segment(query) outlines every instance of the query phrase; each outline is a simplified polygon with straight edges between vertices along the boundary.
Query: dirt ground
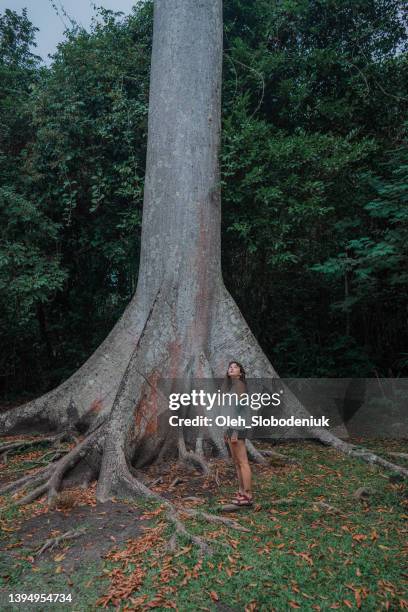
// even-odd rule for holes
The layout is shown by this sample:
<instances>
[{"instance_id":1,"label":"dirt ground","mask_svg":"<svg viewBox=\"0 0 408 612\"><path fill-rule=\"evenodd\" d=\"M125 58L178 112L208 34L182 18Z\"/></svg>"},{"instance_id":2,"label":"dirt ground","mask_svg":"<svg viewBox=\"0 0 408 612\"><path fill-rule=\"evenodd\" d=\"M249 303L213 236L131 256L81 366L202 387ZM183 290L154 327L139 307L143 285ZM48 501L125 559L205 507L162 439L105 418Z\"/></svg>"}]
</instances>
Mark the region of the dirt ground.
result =
<instances>
[{"instance_id":1,"label":"dirt ground","mask_svg":"<svg viewBox=\"0 0 408 612\"><path fill-rule=\"evenodd\" d=\"M115 544L119 545L125 543L127 539L136 537L141 532L139 517L141 513L127 504L107 502L96 507L85 505L78 505L66 510L56 509L47 513L32 517L25 521L15 534L20 547L31 553L35 560L33 568L37 563L54 559L63 548L64 552L59 562L60 567L67 573L75 572L80 569L83 564L101 560L106 552ZM36 551L48 540L72 531L83 529L83 534L76 538L63 542L57 547L47 549L40 556L36 556ZM20 557L15 547L7 551L11 563Z\"/></svg>"},{"instance_id":2,"label":"dirt ground","mask_svg":"<svg viewBox=\"0 0 408 612\"><path fill-rule=\"evenodd\" d=\"M166 521L149 500L127 501L114 500L98 505L95 498L96 482L86 489L72 485L62 491L49 508L45 496L26 506L9 505L10 499L0 498L0 612L28 609L85 612L99 609L97 602L107 603L115 609L119 600L129 610L148 609L177 601L180 610L194 609L221 612L255 611L252 600L244 607L238 603L246 597L243 583L233 583L237 564L254 601L265 599L265 588L271 588L268 597L281 598L286 605L298 591L283 596L281 588L274 590L275 573L282 585L295 571L307 592L305 598L321 597L330 602L337 583L317 596L310 585L310 550L299 552L292 547L311 537L301 520L302 512L313 527L322 531L310 545L317 548L323 543L320 557L315 550L315 565L323 564L330 578L338 569L338 546L348 559L355 558L358 575L365 581L361 593L372 593L373 610L381 599L399 596L398 559L391 568L390 551L399 555L400 541L396 530L402 508L403 483L394 482L378 469L358 461L350 462L346 457L312 443L280 445L279 450L297 462L293 464L270 458L265 465L252 464L255 500L253 508L241 508L234 515L251 533L238 534L218 525L190 521L189 528L197 531L204 529L209 542L223 541L223 546L214 546L216 562L201 566L191 545L180 544L180 550L173 556L166 555L164 544L168 541L169 533L163 531ZM163 497L171 500L177 507L204 508L206 512L220 514L221 505L228 502L237 484L234 466L229 460L211 459L210 475L206 475L175 461L141 470L139 478ZM11 453L0 467L0 484L41 468L49 448L43 445ZM15 605L9 597L19 593L70 594L71 602L65 603ZM376 595L376 575L367 588L368 577L384 565L386 580L384 594ZM355 503L354 492L362 483L373 491L372 500ZM53 548L38 552L49 541L79 529L81 534L73 539L62 538ZM383 451L404 451L404 445L399 442L389 442ZM347 565L346 589L356 576ZM306 568L304 572L296 555L306 555ZM333 514L318 504L324 500L337 512ZM258 577L263 574L266 581L257 591ZM271 499L290 506L271 507ZM273 449L274 445L258 442L257 447ZM263 559L270 551L268 574ZM368 547L364 557L358 557L357 547L364 551ZM327 559L328 553L333 554L333 565ZM321 600L314 609L323 610ZM172 583L178 573L180 582ZM335 595L340 601L343 593ZM388 591L395 588L395 596Z\"/></svg>"},{"instance_id":3,"label":"dirt ground","mask_svg":"<svg viewBox=\"0 0 408 612\"><path fill-rule=\"evenodd\" d=\"M3 537L0 541L0 594L0 611L23 609L5 600L11 592L38 593L70 593L80 604L78 608L71 604L52 604L52 610L83 610L92 609L92 604L104 589L104 577L101 569L105 556L114 548L124 547L126 543L141 536L151 523L143 514L149 505L142 509L131 502L113 501L96 505L95 496L96 483L86 490L76 487L65 489L59 495L54 505L49 508L44 497L23 508L14 516L0 521L0 525L3 529ZM140 473L142 480L165 498L194 507L202 503L219 504L229 500L223 491L236 479L233 464L223 461L216 461L211 476L204 476L196 470L186 470L184 466L172 461L169 465L154 466ZM27 454L22 454L0 474L0 485L12 480L12 470L18 465L16 460L23 461L36 459L35 453L27 449ZM45 543L69 532L81 530L80 536L71 539L63 539L39 554ZM219 609L224 611L232 608L225 607L219 602ZM30 604L30 608L42 609L40 605Z\"/></svg>"}]
</instances>

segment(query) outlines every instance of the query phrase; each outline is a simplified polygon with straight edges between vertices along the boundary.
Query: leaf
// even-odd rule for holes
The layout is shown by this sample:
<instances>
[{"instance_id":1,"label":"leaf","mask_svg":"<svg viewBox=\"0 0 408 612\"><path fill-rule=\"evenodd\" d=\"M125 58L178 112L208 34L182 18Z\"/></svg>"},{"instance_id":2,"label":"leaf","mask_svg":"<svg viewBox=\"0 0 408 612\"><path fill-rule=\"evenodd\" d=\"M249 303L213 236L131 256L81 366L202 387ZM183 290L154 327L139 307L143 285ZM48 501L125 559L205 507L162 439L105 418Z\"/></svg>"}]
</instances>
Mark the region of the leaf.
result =
<instances>
[{"instance_id":1,"label":"leaf","mask_svg":"<svg viewBox=\"0 0 408 612\"><path fill-rule=\"evenodd\" d=\"M359 542L363 541L367 539L367 536L363 534L354 534L352 537L352 539L357 541Z\"/></svg>"},{"instance_id":2,"label":"leaf","mask_svg":"<svg viewBox=\"0 0 408 612\"><path fill-rule=\"evenodd\" d=\"M219 601L219 599L218 594L214 591L210 591L210 595L211 599L215 602Z\"/></svg>"},{"instance_id":3,"label":"leaf","mask_svg":"<svg viewBox=\"0 0 408 612\"><path fill-rule=\"evenodd\" d=\"M54 559L55 562L59 562L63 560L65 557L66 556L65 553L61 553L61 554L55 556Z\"/></svg>"},{"instance_id":4,"label":"leaf","mask_svg":"<svg viewBox=\"0 0 408 612\"><path fill-rule=\"evenodd\" d=\"M297 609L301 607L297 602L293 600L289 600L288 603L289 606L293 608L297 608Z\"/></svg>"},{"instance_id":5,"label":"leaf","mask_svg":"<svg viewBox=\"0 0 408 612\"><path fill-rule=\"evenodd\" d=\"M344 601L343 599L343 603L349 608L352 608L353 606L353 605L349 600L345 599Z\"/></svg>"}]
</instances>

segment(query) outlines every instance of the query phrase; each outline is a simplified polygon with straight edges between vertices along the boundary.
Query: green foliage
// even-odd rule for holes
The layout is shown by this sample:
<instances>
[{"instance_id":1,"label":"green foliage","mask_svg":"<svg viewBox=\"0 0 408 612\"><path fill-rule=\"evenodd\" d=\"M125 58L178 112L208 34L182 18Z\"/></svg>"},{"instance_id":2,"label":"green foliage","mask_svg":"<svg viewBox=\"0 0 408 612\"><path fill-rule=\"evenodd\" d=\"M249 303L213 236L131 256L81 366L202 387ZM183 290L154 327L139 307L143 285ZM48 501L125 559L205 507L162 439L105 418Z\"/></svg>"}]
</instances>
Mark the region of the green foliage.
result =
<instances>
[{"instance_id":1,"label":"green foliage","mask_svg":"<svg viewBox=\"0 0 408 612\"><path fill-rule=\"evenodd\" d=\"M224 0L223 125L221 159L223 198L223 268L225 280L262 346L282 376L366 376L407 371L405 308L407 276L407 123L408 80L406 15L401 0L310 0L254 1ZM25 14L7 10L0 17L0 218L2 225L0 251L0 305L3 321L0 331L4 357L0 364L3 393L39 392L59 382L79 366L107 335L136 288L147 133L148 94L152 28L152 1L139 3L128 16L101 9L89 32L73 23L47 69L32 52L36 30Z\"/></svg>"},{"instance_id":2,"label":"green foliage","mask_svg":"<svg viewBox=\"0 0 408 612\"><path fill-rule=\"evenodd\" d=\"M31 323L31 337L41 355L26 356L31 372L27 381L18 352L14 354L13 372L21 372L21 377L15 375L12 384L38 392L39 380L45 388L56 383L81 364L110 330L133 293L136 285L146 140L151 32L151 6L145 5L121 21L112 11L98 9L99 17L89 33L76 26L66 32L66 40L60 44L50 69L35 69L23 96L21 72L31 69L28 53L34 31L28 28L24 17L8 11L7 18L15 27L15 37L23 39L15 47L26 47L27 53L18 55L10 80L15 73L20 114L5 117L4 130L10 132L10 145L0 159L5 184L18 191L11 206L11 197L3 203L9 217L3 231L8 232L2 259L2 303L8 305L3 340L9 354L14 343L10 317L27 327ZM39 229L26 244L26 228ZM12 221L17 208L21 214L11 234ZM3 60L3 70L10 72L10 62ZM18 280L8 283L11 274L18 274ZM16 135L21 133L20 147L16 148ZM24 21L25 29L18 27L19 19ZM22 222L25 213L34 218ZM53 251L59 256L51 257Z\"/></svg>"},{"instance_id":3,"label":"green foliage","mask_svg":"<svg viewBox=\"0 0 408 612\"><path fill-rule=\"evenodd\" d=\"M385 161L402 142L408 97L407 37L401 2L344 2L339 5L330 0L267 2L259 0L249 7L233 0L225 3L225 60L222 168L223 172L224 235L223 266L225 279L251 326L281 375L320 376L370 376L375 368L385 374L401 372L406 336L404 318L405 241L399 225L397 231L394 214L404 215L403 183L389 191L382 189L380 200L376 199L383 180L389 180L399 163L394 155L386 172L382 170Z\"/></svg>"},{"instance_id":4,"label":"green foliage","mask_svg":"<svg viewBox=\"0 0 408 612\"><path fill-rule=\"evenodd\" d=\"M33 315L33 307L38 303L46 303L52 294L61 289L67 274L60 269L58 252L52 253L52 245L56 243L59 226L48 219L31 203L8 188L0 188L0 291L1 307L6 316L1 318L1 325L7 324L4 331L10 333L10 325L20 327L25 326L30 322Z\"/></svg>"}]
</instances>

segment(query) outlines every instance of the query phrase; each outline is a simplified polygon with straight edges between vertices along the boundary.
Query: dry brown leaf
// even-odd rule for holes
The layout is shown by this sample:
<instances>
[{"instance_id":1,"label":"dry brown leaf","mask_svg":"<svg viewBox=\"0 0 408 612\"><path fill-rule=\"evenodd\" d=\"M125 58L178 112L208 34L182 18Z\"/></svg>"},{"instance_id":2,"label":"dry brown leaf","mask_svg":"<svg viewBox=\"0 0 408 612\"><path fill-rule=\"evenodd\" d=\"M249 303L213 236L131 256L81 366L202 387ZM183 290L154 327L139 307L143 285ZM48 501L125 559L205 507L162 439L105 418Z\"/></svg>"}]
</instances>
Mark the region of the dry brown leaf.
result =
<instances>
[{"instance_id":1,"label":"dry brown leaf","mask_svg":"<svg viewBox=\"0 0 408 612\"><path fill-rule=\"evenodd\" d=\"M367 539L367 536L364 534L354 534L352 537L352 539L358 541L358 542L363 541Z\"/></svg>"}]
</instances>

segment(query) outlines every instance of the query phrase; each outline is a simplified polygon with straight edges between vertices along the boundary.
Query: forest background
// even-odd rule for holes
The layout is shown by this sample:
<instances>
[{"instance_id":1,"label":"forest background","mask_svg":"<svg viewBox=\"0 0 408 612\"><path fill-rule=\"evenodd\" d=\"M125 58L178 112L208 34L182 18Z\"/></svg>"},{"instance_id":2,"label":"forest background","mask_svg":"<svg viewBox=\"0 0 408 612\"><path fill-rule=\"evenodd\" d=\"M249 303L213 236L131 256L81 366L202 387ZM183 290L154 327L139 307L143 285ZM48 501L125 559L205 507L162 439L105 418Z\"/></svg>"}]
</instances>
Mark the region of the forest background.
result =
<instances>
[{"instance_id":1,"label":"forest background","mask_svg":"<svg viewBox=\"0 0 408 612\"><path fill-rule=\"evenodd\" d=\"M408 369L407 298L408 280L408 10L400 0L225 0L221 156L223 217L222 232L222 264L225 283L271 362L282 377L340 377L407 376ZM26 15L8 9L0 15L0 347L0 396L5 402L41 394L69 377L103 341L132 297L137 283L145 161L152 30L152 1L141 2L129 16L98 9L99 18L88 32L73 22L48 67L35 53L36 28Z\"/></svg>"}]
</instances>

